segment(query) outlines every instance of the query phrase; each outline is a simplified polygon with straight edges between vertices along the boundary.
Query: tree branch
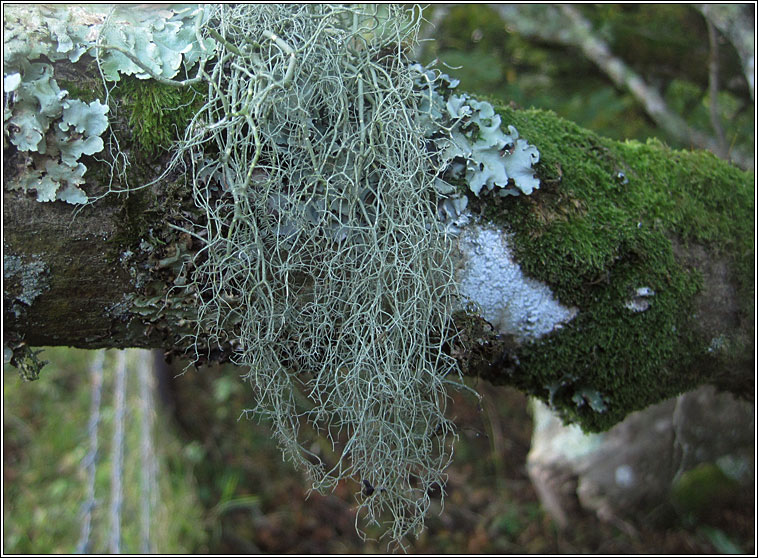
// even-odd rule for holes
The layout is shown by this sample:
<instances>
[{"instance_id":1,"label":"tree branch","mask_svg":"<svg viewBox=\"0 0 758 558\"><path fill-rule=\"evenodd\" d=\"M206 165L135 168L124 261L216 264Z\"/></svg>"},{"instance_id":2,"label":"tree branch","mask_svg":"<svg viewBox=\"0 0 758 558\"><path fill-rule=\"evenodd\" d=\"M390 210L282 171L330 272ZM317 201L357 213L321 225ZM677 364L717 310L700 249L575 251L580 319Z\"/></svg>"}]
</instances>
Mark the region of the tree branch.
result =
<instances>
[{"instance_id":1,"label":"tree branch","mask_svg":"<svg viewBox=\"0 0 758 558\"><path fill-rule=\"evenodd\" d=\"M694 8L700 11L710 23L714 25L730 42L734 47L741 61L743 72L749 88L751 98L754 99L755 64L755 47L754 43L755 35L753 23L755 17L746 12L745 8L749 9L748 5L736 4L693 4Z\"/></svg>"},{"instance_id":2,"label":"tree branch","mask_svg":"<svg viewBox=\"0 0 758 558\"><path fill-rule=\"evenodd\" d=\"M707 382L744 395L752 394L754 327L753 176L705 152L673 151L657 142L618 142L602 138L546 111L518 111L499 105L491 119L531 146L519 180L530 182L530 195L475 195L462 184L456 201L468 203L467 223L461 223L452 257L462 305L454 315L456 333L440 348L457 359L463 373L515 386L550 403L567 417L594 431L608 428L632 411ZM212 249L227 248L204 237L206 213L195 204L198 188L217 186L201 203L220 203L236 194L211 175L184 177L180 165L166 170L166 159L136 149L129 133L121 138L119 156L130 151L131 166L124 166L130 184L151 185L116 194L110 184L112 167L101 158L83 158L87 173L73 176L94 202L75 211L64 201L43 202L41 168L55 171L50 154L30 152L14 133L4 148L4 179L14 190L4 189L4 336L17 364L28 346L63 345L82 347L153 347L198 361L222 361L240 353L240 326L233 311L226 318L208 310L210 296L218 308L236 296L233 310L246 311L240 293L228 295L225 275L206 288L211 280L194 273ZM297 317L283 312L275 356L290 365L298 342ZM308 303L309 271L285 276L281 285L289 290L289 277ZM126 112L113 110L107 133L122 134L128 127ZM251 257L244 249L233 261L236 274L250 273ZM272 216L266 207L243 216L254 229ZM256 267L266 262L268 248L257 238ZM518 147L512 144L490 154L495 164ZM156 109L163 114L188 101L175 98ZM219 233L226 235L232 214L217 222ZM272 179L266 185L278 196L283 185ZM614 61L602 44L590 42L606 59ZM382 343L389 327L365 343ZM405 252L396 248L392 256L402 267ZM331 331L318 331L326 347L332 340ZM66 141L79 142L72 124ZM256 199L260 191L250 187L248 202ZM97 114L92 128L105 132ZM215 319L215 337L204 329ZM72 64L59 59L55 72ZM118 107L118 87L110 99ZM276 243L278 257L288 253Z\"/></svg>"},{"instance_id":3,"label":"tree branch","mask_svg":"<svg viewBox=\"0 0 758 558\"><path fill-rule=\"evenodd\" d=\"M519 301L508 302L511 314L490 321L462 312L455 320L461 333L452 351L465 373L512 385L550 401L558 408L574 409L576 419L592 430L606 428L633 410L702 383L712 383L746 396L752 392L753 375L752 284L752 251L743 249L752 218L752 176L701 152L672 151L659 144L618 143L598 137L548 112L499 108L501 115L541 150L538 172L543 185L530 196L511 197L503 201L472 198L469 205L488 220L462 232L474 237L478 230L509 230L499 245L479 247L499 259L498 250L509 250L530 281L544 283L564 305L578 308L577 316L543 338L526 341L506 332L508 323L530 324L531 317L512 314ZM233 345L199 347L197 356L192 341L197 305L192 296L177 286L203 242L184 231L180 200L167 203L177 184L158 184L127 196L109 196L76 212L64 202L39 203L33 195L4 191L5 273L5 340L8 346L147 347L162 348L168 355L224 361L234 353ZM666 323L679 323L675 338L689 351L675 357L664 350L657 325L648 333L634 325L655 310ZM668 299L676 290L665 283L690 269L703 281L693 295ZM608 217L644 192L646 208L632 214L635 225L624 219L615 223ZM656 261L658 250L669 250L676 262L658 278ZM621 292L620 308L609 313L594 301ZM598 268L594 263L582 272L581 257L597 258L607 244L610 258ZM672 321L680 306L691 306L695 321ZM577 407L577 396L602 409L604 404L619 406L603 414L592 411L590 403ZM656 248L648 247L650 234L670 239ZM459 270L475 269L460 249ZM656 291L651 298L633 291L644 286ZM638 362L620 376L618 368L624 361ZM625 288L623 268L637 277ZM723 239L708 236L710 231L723 230ZM595 372L587 376L588 357ZM554 245L552 238L565 240L565 245ZM645 375L654 371L658 382ZM635 314L635 307L651 309Z\"/></svg>"},{"instance_id":4,"label":"tree branch","mask_svg":"<svg viewBox=\"0 0 758 558\"><path fill-rule=\"evenodd\" d=\"M670 109L658 91L649 85L620 58L614 55L607 44L593 32L591 25L572 5L560 4L560 13L554 6L544 5L537 6L509 5L500 4L493 6L505 21L523 35L537 37L542 40L577 47L611 79L616 86L628 90L637 100L656 124L683 143L709 150L718 155L721 150L717 140L689 126L683 119ZM744 168L752 168L754 162L751 155L733 150L729 154L729 158Z\"/></svg>"},{"instance_id":5,"label":"tree branch","mask_svg":"<svg viewBox=\"0 0 758 558\"><path fill-rule=\"evenodd\" d=\"M719 87L718 37L714 26L709 22L707 22L710 49L709 62L709 93L710 101L709 105L710 111L711 124L715 133L718 146L718 150L717 155L723 158L728 158L728 149L720 116L719 103L718 99Z\"/></svg>"}]
</instances>

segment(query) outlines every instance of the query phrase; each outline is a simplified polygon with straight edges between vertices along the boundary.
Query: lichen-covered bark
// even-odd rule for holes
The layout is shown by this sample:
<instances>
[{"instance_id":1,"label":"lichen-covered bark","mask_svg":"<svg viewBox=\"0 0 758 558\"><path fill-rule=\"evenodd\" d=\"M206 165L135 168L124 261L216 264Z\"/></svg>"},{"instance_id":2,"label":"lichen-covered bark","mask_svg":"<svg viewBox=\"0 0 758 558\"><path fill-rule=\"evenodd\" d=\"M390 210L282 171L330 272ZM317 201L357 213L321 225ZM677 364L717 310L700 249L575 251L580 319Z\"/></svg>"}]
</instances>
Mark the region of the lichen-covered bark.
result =
<instances>
[{"instance_id":1,"label":"lichen-covered bark","mask_svg":"<svg viewBox=\"0 0 758 558\"><path fill-rule=\"evenodd\" d=\"M673 151L658 142L617 142L604 139L544 111L500 109L504 122L515 124L522 136L538 146L542 157L538 171L543 185L532 196L480 202L478 209L491 221L511 232L514 256L528 275L549 285L562 304L579 309L575 318L549 334L514 347L505 347L500 339L490 339L492 352L500 358L479 371L493 381L512 384L553 404L564 416L590 430L606 430L630 412L708 382L747 397L753 392L754 301L753 174L741 171L705 152Z\"/></svg>"},{"instance_id":2,"label":"lichen-covered bark","mask_svg":"<svg viewBox=\"0 0 758 558\"><path fill-rule=\"evenodd\" d=\"M465 373L516 386L551 403L570 419L593 431L608 428L630 412L703 383L712 383L746 396L753 392L753 177L703 152L674 152L659 143L620 143L600 138L546 111L500 109L504 125L513 124L542 154L537 170L542 186L530 196L474 199L470 205L483 219L507 233L515 259L526 275L548 286L562 305L577 312L561 329L532 340L502 333L477 315L458 313L460 334L450 351L457 357ZM192 206L189 188L176 176L165 183L124 196L112 194L91 205L77 209L62 202L40 203L22 192L4 192L4 298L5 340L9 346L158 347L178 355L187 351L196 303L177 288L200 241L167 226L168 221L181 225ZM158 153L148 154L125 135L125 146L133 145L131 174L136 185L158 176L163 161ZM108 177L107 169L89 162L87 193L102 189ZM203 351L200 357L224 361L232 349L221 347ZM110 127L128 134L128 109ZM5 180L13 177L12 148L6 150Z\"/></svg>"}]
</instances>

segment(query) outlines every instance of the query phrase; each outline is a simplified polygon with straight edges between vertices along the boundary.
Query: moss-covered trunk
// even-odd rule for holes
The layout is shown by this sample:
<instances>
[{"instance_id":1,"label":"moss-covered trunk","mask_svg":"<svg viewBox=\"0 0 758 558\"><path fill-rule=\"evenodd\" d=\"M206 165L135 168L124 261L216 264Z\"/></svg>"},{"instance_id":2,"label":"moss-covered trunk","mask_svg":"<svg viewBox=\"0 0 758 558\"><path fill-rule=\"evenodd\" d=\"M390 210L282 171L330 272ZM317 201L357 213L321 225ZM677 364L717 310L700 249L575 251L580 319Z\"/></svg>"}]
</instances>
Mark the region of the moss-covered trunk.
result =
<instances>
[{"instance_id":1,"label":"moss-covered trunk","mask_svg":"<svg viewBox=\"0 0 758 558\"><path fill-rule=\"evenodd\" d=\"M475 211L510 235L512 253L527 275L548 285L563 304L579 308L576 317L555 331L527 343L494 329L478 317L459 314L459 345L452 348L467 374L479 375L495 383L511 384L549 401L592 430L608 427L631 411L703 383L711 383L748 397L753 387L753 177L703 152L672 151L660 143L614 142L596 136L546 111L501 109L504 122L514 123L525 137L540 148L542 159L537 168L543 186L530 196L475 200ZM4 191L4 310L7 345L67 345L79 347L158 347L177 354L187 349L187 322L194 314L193 300L181 298L172 286L180 281L181 262L200 245L165 224L181 204L181 187L173 186L173 204L165 204L165 192L110 197L78 210L63 202L41 203L22 193ZM230 356L219 349L213 356L220 359Z\"/></svg>"},{"instance_id":2,"label":"moss-covered trunk","mask_svg":"<svg viewBox=\"0 0 758 558\"><path fill-rule=\"evenodd\" d=\"M754 177L704 152L673 151L659 142L616 142L597 136L547 112L501 109L502 121L514 124L523 136L540 147L540 190L533 195L481 203L480 212L509 233L515 259L529 276L548 284L562 304L578 309L575 318L542 338L512 349L502 339L495 352L503 351L498 365L484 364L477 370L493 381L510 383L551 403L590 430L604 430L632 411L707 382L750 398L753 391L754 303Z\"/></svg>"}]
</instances>

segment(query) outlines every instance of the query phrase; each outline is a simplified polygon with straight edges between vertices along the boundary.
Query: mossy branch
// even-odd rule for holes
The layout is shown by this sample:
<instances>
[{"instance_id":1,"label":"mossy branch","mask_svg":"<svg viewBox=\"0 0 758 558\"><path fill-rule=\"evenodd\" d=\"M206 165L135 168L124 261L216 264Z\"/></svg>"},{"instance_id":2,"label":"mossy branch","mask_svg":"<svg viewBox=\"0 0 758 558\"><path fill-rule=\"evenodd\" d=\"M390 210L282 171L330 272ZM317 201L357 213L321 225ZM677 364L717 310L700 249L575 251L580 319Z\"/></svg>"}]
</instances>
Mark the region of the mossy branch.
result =
<instances>
[{"instance_id":1,"label":"mossy branch","mask_svg":"<svg viewBox=\"0 0 758 558\"><path fill-rule=\"evenodd\" d=\"M546 400L588 429L605 429L633 410L707 381L747 393L752 381L752 305L752 176L702 152L673 152L661 144L618 143L600 138L546 112L498 108L504 120L540 149L539 188L530 196L468 196L480 218L508 229L519 266L532 278L546 283L561 300L578 308L577 318L542 338L524 342L502 334L476 314L453 312L459 299L455 275L455 244L437 220L435 178L450 161L428 149L417 110L427 100L408 65L382 53L388 42L400 52L415 30L397 7L385 18L356 7L271 6L257 11L244 5L218 9L210 17L225 33L207 31L219 44L213 69L206 72L207 52L193 80L167 82L123 52L161 84L176 86L205 82L208 92L160 175L122 197L84 208L73 221L60 205L40 205L17 192L5 192L6 253L47 270L44 292L28 286L37 276L22 265L6 270L6 333L12 345L159 346L198 360L229 360L244 367L257 396L256 412L270 418L285 454L312 474L315 488L328 488L347 477L383 489L359 499L370 521L390 513L389 536L397 542L422 526L432 484L440 482L451 455L452 424L445 416L446 387L456 382L458 364L470 374L513 385ZM313 454L301 430L305 423L327 434L337 460ZM641 291L656 298L630 310L629 299ZM249 57L250 36L265 37ZM297 29L285 39L276 33L282 28Z\"/></svg>"},{"instance_id":2,"label":"mossy branch","mask_svg":"<svg viewBox=\"0 0 758 558\"><path fill-rule=\"evenodd\" d=\"M698 384L714 383L744 397L752 393L754 336L751 322L754 300L753 176L703 152L673 151L661 143L617 142L601 138L547 111L502 109L501 114L540 147L542 158L538 168L543 186L530 197L513 198L507 211L503 204L480 208L492 219L513 228L517 254L527 273L551 285L568 300L594 296L592 289L607 286L621 247L637 249L622 236L652 226L667 240L676 266L700 278L698 289L675 304L689 305L697 314L705 349L678 362L666 361L670 375L687 379L677 387L660 382L656 366L645 367L655 376L627 372L616 376L612 359L593 369L615 376L615 390L627 389L652 402ZM105 200L82 210L72 222L70 208L64 204L41 204L18 192L4 192L5 254L17 254L24 262L39 254L49 270L46 289L29 304L19 301L25 298L20 276L6 273L5 308L6 339L24 340L30 346L67 345L88 348L111 347L157 347L179 356L188 348L187 321L195 312L193 300L178 296L172 285L182 266L158 269L157 260L177 254L172 246L180 237L193 238L191 251L198 252L205 239L177 222L174 206L161 202L170 183L157 184L139 213L151 216L134 234L132 222ZM515 383L527 392L546 395L547 378L527 364L515 365L520 350L511 341L499 338L486 323L459 315L455 324L464 334L454 352L467 375L480 375L496 383ZM625 350L641 363L650 357L639 351L645 346L617 329L628 321L621 312L615 325L611 314L596 322L597 332L628 343ZM591 341L592 320L587 320L588 329L577 331L567 344L598 346ZM165 243L145 253L149 229ZM223 345L210 358L223 361L233 354L231 345ZM140 284L150 285L155 304L145 305L145 287L134 286L135 272ZM722 338L726 352L706 352L709 341ZM606 347L598 353L622 361L626 353ZM608 220L620 208L626 208L625 218ZM621 407L614 420L635 409ZM662 340L653 329L654 348ZM620 171L630 180L626 185L617 176ZM578 263L592 255L585 270ZM121 261L128 250L136 256Z\"/></svg>"}]
</instances>

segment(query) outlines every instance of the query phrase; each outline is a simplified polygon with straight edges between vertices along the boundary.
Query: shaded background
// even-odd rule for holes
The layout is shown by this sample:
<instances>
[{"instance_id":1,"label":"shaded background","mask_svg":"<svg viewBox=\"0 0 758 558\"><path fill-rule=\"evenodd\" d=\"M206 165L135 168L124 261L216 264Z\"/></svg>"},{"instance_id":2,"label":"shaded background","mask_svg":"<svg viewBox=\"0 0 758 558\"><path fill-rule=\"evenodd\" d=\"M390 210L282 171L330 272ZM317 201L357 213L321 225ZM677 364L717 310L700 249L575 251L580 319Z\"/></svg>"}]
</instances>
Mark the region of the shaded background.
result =
<instances>
[{"instance_id":1,"label":"shaded background","mask_svg":"<svg viewBox=\"0 0 758 558\"><path fill-rule=\"evenodd\" d=\"M283 461L265 425L239 417L252 404L250 391L233 367L190 368L182 375L186 363L164 364L160 353L127 350L123 448L120 551L139 552L144 548L164 553L367 553L387 551L385 542L362 542L355 532L354 495L360 487L344 482L331 495L307 494L307 481ZM460 429L450 473L444 510L435 502L420 539L409 542L409 553L657 553L754 552L754 505L733 497L710 477L699 480L648 516L633 518L633 531L622 530L580 511L562 531L541 508L525 469L533 425L526 396L514 390L467 380L483 397L480 405L473 397L454 393L450 414ZM657 137L675 147L690 148L693 143L657 125L638 97L619 87L577 47L554 41L548 23L556 16L526 11L507 24L498 8L485 5L437 5L426 9L424 37L433 38L414 54L424 64L436 59L441 70L461 80L460 89L527 107L546 108L599 133L616 139ZM93 352L54 347L40 356L49 362L38 382L22 383L13 367L5 365L3 379L4 553L71 553L82 540L83 510L88 501L86 460L91 412ZM591 31L664 99L668 108L694 130L712 138L720 135L730 150L754 151L754 102L738 52L724 35L709 29L703 14L687 5L577 5L578 13L591 23ZM109 515L114 456L116 350L105 356L90 540L90 549L107 553L113 531ZM149 366L154 406L145 415L138 370ZM144 417L151 419L152 459L146 462L142 451ZM147 466L153 473L152 489L146 492L141 476ZM752 5L744 5L746 19L753 23ZM713 87L713 60L717 63L718 83ZM149 509L149 532L143 523L145 509Z\"/></svg>"}]
</instances>

